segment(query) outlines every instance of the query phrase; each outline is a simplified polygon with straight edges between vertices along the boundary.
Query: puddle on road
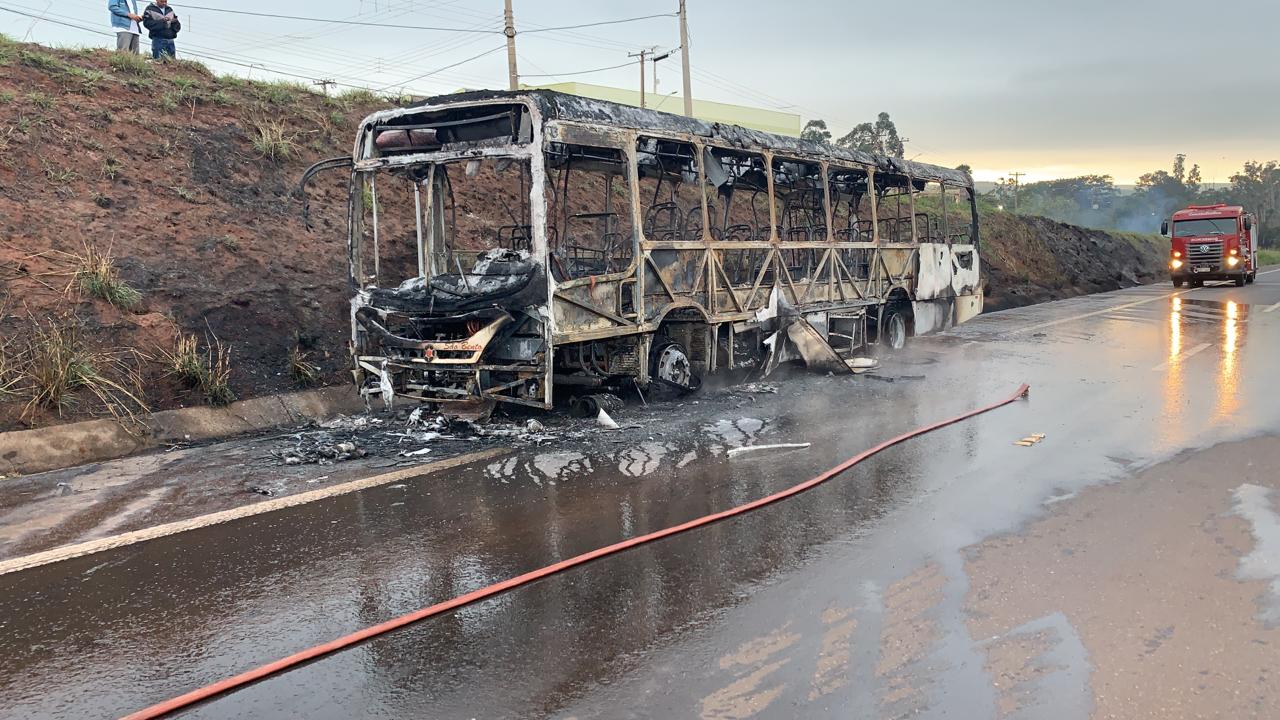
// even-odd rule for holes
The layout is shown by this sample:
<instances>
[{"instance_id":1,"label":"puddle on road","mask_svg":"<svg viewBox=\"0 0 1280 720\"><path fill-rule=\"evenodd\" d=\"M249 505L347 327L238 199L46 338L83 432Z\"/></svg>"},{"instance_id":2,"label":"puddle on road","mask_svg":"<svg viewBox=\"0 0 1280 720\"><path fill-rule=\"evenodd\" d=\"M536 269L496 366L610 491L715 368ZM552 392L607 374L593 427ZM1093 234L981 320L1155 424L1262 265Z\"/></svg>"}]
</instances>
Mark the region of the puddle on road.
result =
<instances>
[{"instance_id":1,"label":"puddle on road","mask_svg":"<svg viewBox=\"0 0 1280 720\"><path fill-rule=\"evenodd\" d=\"M1256 544L1251 552L1240 559L1236 577L1242 580L1270 582L1269 591L1259 612L1259 619L1271 628L1280 627L1280 516L1275 509L1279 499L1271 489L1252 484L1243 484L1234 491L1234 506L1232 514L1249 522Z\"/></svg>"}]
</instances>

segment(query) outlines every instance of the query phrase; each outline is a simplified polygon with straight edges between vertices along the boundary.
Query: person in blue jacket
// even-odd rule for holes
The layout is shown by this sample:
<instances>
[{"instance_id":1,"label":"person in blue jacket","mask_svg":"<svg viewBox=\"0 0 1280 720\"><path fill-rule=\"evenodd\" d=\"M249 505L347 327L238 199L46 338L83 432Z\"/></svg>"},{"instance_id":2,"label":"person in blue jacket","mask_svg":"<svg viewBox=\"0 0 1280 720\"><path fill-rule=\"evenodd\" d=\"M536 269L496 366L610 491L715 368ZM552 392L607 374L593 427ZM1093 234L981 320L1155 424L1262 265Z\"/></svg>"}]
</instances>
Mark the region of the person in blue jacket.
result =
<instances>
[{"instance_id":1,"label":"person in blue jacket","mask_svg":"<svg viewBox=\"0 0 1280 720\"><path fill-rule=\"evenodd\" d=\"M136 0L108 0L108 9L110 13L111 31L115 33L117 40L116 51L138 53L141 30L139 26L142 16L138 14Z\"/></svg>"}]
</instances>

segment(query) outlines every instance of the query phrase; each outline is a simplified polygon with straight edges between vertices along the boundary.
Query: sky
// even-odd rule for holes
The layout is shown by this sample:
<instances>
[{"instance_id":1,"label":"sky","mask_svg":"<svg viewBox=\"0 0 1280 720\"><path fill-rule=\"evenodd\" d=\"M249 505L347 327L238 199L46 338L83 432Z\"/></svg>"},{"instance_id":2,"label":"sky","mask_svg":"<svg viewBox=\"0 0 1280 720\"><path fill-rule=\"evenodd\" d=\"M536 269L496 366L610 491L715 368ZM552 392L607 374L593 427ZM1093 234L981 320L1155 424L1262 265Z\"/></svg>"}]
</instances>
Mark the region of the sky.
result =
<instances>
[{"instance_id":1,"label":"sky","mask_svg":"<svg viewBox=\"0 0 1280 720\"><path fill-rule=\"evenodd\" d=\"M826 120L836 135L887 110L906 139L907 157L947 166L969 164L978 180L994 180L1016 170L1026 174L1022 182L1092 173L1112 175L1118 183L1131 183L1144 172L1169 168L1176 153L1201 166L1204 181L1223 183L1248 160L1280 159L1280 71L1272 35L1280 24L1280 4L1267 0L1078 0L1052 3L1044 0L766 2L762 0L688 0L693 95L699 98L784 110ZM507 86L501 0L276 0L272 3L206 0L190 5L170 0L184 22L178 54L201 54L213 69L259 78L330 79L349 85L427 94L469 88ZM549 33L534 30L676 11L677 0L621 1L513 0L521 80L534 84L573 80L624 87L638 85L638 72L626 55L643 48L673 49L680 44L674 16ZM0 11L0 33L47 44L105 46L110 42L105 0L0 0L0 6L46 16L46 22ZM204 8L483 31L479 33L374 27L256 17ZM682 81L677 54L658 65L659 92L677 91Z\"/></svg>"}]
</instances>

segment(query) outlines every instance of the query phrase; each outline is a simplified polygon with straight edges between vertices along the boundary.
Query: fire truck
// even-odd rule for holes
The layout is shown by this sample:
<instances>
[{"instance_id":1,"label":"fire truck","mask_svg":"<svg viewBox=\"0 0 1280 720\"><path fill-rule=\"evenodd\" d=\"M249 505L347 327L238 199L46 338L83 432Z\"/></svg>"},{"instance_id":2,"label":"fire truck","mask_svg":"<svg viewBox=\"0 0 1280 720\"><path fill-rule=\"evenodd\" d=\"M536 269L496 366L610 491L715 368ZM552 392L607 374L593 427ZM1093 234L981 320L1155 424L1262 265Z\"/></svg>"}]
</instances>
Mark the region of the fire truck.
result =
<instances>
[{"instance_id":1,"label":"fire truck","mask_svg":"<svg viewBox=\"0 0 1280 720\"><path fill-rule=\"evenodd\" d=\"M1256 249L1258 245L1256 218L1239 206L1216 204L1212 205L1192 205L1173 214L1171 223L1167 219L1162 225L1162 234L1171 239L1169 267L1172 282L1175 287L1181 287L1186 283L1193 287L1201 287L1206 280L1229 280L1240 286L1253 282L1257 272Z\"/></svg>"}]
</instances>

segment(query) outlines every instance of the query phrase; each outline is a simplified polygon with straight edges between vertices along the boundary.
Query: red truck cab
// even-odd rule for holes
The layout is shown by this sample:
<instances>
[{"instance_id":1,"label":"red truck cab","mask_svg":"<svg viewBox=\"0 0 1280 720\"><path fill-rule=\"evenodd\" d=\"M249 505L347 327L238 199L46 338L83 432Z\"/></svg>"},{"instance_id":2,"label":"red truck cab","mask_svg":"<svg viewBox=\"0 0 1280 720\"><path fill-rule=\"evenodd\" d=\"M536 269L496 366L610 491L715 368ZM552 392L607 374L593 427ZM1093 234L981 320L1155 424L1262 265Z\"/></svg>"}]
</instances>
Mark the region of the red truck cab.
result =
<instances>
[{"instance_id":1,"label":"red truck cab","mask_svg":"<svg viewBox=\"0 0 1280 720\"><path fill-rule=\"evenodd\" d=\"M1256 276L1257 266L1255 234L1257 229L1255 217L1240 206L1217 204L1213 205L1191 205L1172 214L1172 226L1168 220L1162 224L1162 234L1171 239L1169 267L1172 283L1177 288L1188 282L1191 287L1201 287L1206 280L1232 280L1238 287L1253 282Z\"/></svg>"}]
</instances>

